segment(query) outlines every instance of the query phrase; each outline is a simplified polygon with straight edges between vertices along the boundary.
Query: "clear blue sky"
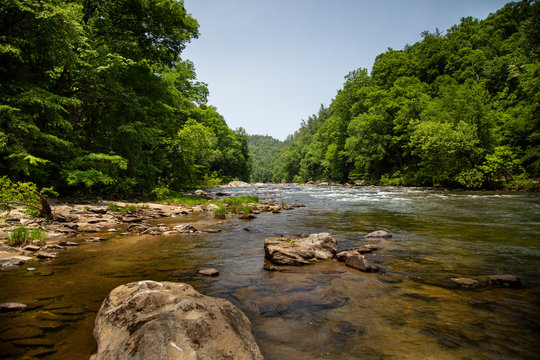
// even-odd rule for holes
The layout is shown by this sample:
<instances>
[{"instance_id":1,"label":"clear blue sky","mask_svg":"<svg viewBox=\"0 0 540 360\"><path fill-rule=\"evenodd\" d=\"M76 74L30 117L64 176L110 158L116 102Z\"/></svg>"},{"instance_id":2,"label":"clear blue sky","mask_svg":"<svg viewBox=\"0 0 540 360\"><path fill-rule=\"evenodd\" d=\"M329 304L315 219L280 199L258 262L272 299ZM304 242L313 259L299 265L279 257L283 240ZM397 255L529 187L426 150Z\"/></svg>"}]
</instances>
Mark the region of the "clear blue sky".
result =
<instances>
[{"instance_id":1,"label":"clear blue sky","mask_svg":"<svg viewBox=\"0 0 540 360\"><path fill-rule=\"evenodd\" d=\"M329 105L343 84L345 75L357 68L371 69L375 57L389 48L400 49L421 40L420 33L425 30L432 32L437 28L443 32L460 21L460 17L471 16L482 19L503 6L509 0L242 0L184 0L185 7L199 22L201 36L187 45L182 57L194 62L199 80L208 83L210 92L209 104L217 107L231 128L243 127L250 134L270 135L281 140L299 128L301 120L317 112L321 104Z\"/></svg>"}]
</instances>

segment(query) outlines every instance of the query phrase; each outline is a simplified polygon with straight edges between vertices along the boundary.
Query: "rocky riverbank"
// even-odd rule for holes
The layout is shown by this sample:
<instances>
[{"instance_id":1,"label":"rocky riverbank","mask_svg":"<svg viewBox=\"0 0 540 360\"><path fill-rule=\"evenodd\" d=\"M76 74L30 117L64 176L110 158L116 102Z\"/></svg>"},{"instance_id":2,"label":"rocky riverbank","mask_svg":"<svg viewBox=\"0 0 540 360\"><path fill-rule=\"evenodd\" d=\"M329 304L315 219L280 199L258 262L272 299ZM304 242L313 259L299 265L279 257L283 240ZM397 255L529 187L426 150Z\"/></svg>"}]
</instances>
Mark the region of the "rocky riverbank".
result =
<instances>
[{"instance_id":1,"label":"rocky riverbank","mask_svg":"<svg viewBox=\"0 0 540 360\"><path fill-rule=\"evenodd\" d=\"M49 219L32 217L26 214L23 208L16 208L0 214L0 270L5 271L15 269L34 257L40 259L54 259L63 250L89 242L103 241L112 236L145 235L172 235L180 233L190 233L201 232L214 233L222 230L211 227L212 223L216 224L226 222L228 217L237 217L241 219L249 220L264 212L279 213L283 210L290 210L304 205L298 204L280 204L276 201L268 200L245 204L240 211L226 202L219 206L211 202L212 198L206 191L198 190L192 194L201 198L200 204L188 206L173 204L145 203L130 203L114 201L100 201L88 204L64 204L51 206L53 217ZM19 246L8 246L8 236L21 226L28 230L38 229L46 238L38 241L31 240ZM216 220L202 224L177 224L172 226L164 224L155 224L159 218L179 218L194 213L200 213L203 217ZM216 210L222 207L223 211L218 214ZM229 196L224 193L217 193L221 196Z\"/></svg>"}]
</instances>

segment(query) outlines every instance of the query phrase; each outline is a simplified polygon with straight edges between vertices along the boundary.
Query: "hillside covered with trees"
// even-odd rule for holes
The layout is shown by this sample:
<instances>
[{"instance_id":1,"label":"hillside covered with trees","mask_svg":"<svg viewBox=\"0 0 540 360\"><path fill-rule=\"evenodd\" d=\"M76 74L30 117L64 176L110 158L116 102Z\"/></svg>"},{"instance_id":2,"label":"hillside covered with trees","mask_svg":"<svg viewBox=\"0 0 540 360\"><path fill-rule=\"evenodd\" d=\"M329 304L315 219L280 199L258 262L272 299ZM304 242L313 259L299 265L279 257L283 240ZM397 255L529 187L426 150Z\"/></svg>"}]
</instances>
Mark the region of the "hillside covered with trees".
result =
<instances>
[{"instance_id":1,"label":"hillside covered with trees","mask_svg":"<svg viewBox=\"0 0 540 360\"><path fill-rule=\"evenodd\" d=\"M256 182L271 182L273 178L272 167L272 161L279 155L284 143L267 135L248 135L248 142L252 164L252 168L251 181Z\"/></svg>"},{"instance_id":2,"label":"hillside covered with trees","mask_svg":"<svg viewBox=\"0 0 540 360\"><path fill-rule=\"evenodd\" d=\"M367 181L377 183L404 185L436 185L475 188L489 186L503 182L520 186L540 176L540 3L536 1L522 1L508 4L482 21L467 16L444 34L439 31L422 33L423 40L400 50L390 49L376 57L371 73L365 68L352 71L328 108L322 108L301 125L300 129L286 140L283 149L270 166L273 181L301 182L311 180L330 180L340 182Z\"/></svg>"},{"instance_id":3,"label":"hillside covered with trees","mask_svg":"<svg viewBox=\"0 0 540 360\"><path fill-rule=\"evenodd\" d=\"M198 22L187 13L182 1L161 0L4 0L0 6L0 172L14 181L31 181L40 186L52 186L63 194L105 194L109 196L129 196L148 193L157 187L175 187L212 182L216 178L249 180L250 171L247 136L242 129L233 132L213 106L207 106L208 87L196 79L194 64L179 56L187 43L198 36Z\"/></svg>"}]
</instances>

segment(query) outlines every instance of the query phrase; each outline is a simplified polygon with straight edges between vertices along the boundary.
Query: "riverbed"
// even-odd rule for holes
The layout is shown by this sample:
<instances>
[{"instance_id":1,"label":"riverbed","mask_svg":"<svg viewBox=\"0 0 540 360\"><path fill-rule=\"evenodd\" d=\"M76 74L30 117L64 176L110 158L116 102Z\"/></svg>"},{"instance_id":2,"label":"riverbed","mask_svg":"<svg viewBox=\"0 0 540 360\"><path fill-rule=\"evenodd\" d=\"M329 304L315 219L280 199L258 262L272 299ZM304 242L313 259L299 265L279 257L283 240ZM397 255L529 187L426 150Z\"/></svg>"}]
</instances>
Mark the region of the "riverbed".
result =
<instances>
[{"instance_id":1,"label":"riverbed","mask_svg":"<svg viewBox=\"0 0 540 360\"><path fill-rule=\"evenodd\" d=\"M100 234L108 240L97 243L87 243L64 252L52 261L31 261L20 269L0 274L0 302L20 302L30 305L25 312L0 314L0 358L87 359L97 348L92 333L95 315L105 297L114 287L131 281L146 280L186 282L202 293L230 300L250 317L256 339L266 359L529 359L537 357L540 337L540 194L523 193L457 192L427 189L382 187L349 189L340 187L288 186L227 189L233 195L255 194L265 199L306 204L305 208L258 215L254 220L240 220L230 216L229 224L218 224L207 214L194 214L157 221L169 224L208 222L224 231L216 234L199 233L162 236L127 236ZM263 243L266 237L299 232L329 232L337 239L340 250L371 243L382 246L370 259L382 269L379 273L364 273L347 267L336 261L326 261L307 266L291 268L289 272L270 272L265 270ZM483 278L496 274L515 274L521 279L522 286L516 289L491 287L465 289L455 286L450 279L457 277ZM365 241L364 234L380 229L392 232L393 238ZM211 279L197 274L198 269L212 267L220 269L221 275ZM83 243L83 238L69 239Z\"/></svg>"}]
</instances>

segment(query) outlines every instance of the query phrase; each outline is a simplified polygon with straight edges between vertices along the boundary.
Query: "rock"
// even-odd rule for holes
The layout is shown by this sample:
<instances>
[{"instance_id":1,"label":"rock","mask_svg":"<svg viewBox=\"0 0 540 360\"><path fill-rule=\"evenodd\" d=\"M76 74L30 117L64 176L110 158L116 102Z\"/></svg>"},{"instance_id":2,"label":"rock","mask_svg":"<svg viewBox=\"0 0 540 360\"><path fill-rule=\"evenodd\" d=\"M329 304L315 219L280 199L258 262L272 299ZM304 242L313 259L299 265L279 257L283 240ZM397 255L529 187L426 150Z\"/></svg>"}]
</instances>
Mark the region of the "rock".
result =
<instances>
[{"instance_id":1,"label":"rock","mask_svg":"<svg viewBox=\"0 0 540 360\"><path fill-rule=\"evenodd\" d=\"M106 214L108 210L107 208L103 207L94 206L88 207L89 206L85 207L85 209L86 211L91 212L97 214Z\"/></svg>"},{"instance_id":2,"label":"rock","mask_svg":"<svg viewBox=\"0 0 540 360\"><path fill-rule=\"evenodd\" d=\"M29 267L25 270L32 272L30 271L35 271L36 269L37 268Z\"/></svg>"},{"instance_id":3,"label":"rock","mask_svg":"<svg viewBox=\"0 0 540 360\"><path fill-rule=\"evenodd\" d=\"M267 238L264 243L265 257L273 263L280 265L303 265L308 264L317 260L333 259L337 251L337 240L328 233L311 234L307 237L295 237Z\"/></svg>"},{"instance_id":4,"label":"rock","mask_svg":"<svg viewBox=\"0 0 540 360\"><path fill-rule=\"evenodd\" d=\"M59 245L64 246L78 246L81 244L69 241L61 241L59 244Z\"/></svg>"},{"instance_id":5,"label":"rock","mask_svg":"<svg viewBox=\"0 0 540 360\"><path fill-rule=\"evenodd\" d=\"M97 237L93 237L91 238L83 240L86 242L98 242L107 240L105 238Z\"/></svg>"},{"instance_id":6,"label":"rock","mask_svg":"<svg viewBox=\"0 0 540 360\"><path fill-rule=\"evenodd\" d=\"M223 192L218 192L214 195L223 197L226 196L231 196L231 194Z\"/></svg>"},{"instance_id":7,"label":"rock","mask_svg":"<svg viewBox=\"0 0 540 360\"><path fill-rule=\"evenodd\" d=\"M263 359L252 332L250 320L238 309L227 300L202 295L186 284L166 282L141 281L120 286L114 289L104 301L96 317L94 336L97 341L97 353L90 358L94 360L119 359L213 359L219 360L230 359Z\"/></svg>"},{"instance_id":8,"label":"rock","mask_svg":"<svg viewBox=\"0 0 540 360\"><path fill-rule=\"evenodd\" d=\"M346 257L344 261L347 266L361 271L368 272L375 272L379 271L379 270L378 266L374 265L363 256L364 255L354 255Z\"/></svg>"},{"instance_id":9,"label":"rock","mask_svg":"<svg viewBox=\"0 0 540 360\"><path fill-rule=\"evenodd\" d=\"M33 251L33 252L37 251L41 249L42 248L36 245L25 245L27 246L23 247L23 250L28 251Z\"/></svg>"},{"instance_id":10,"label":"rock","mask_svg":"<svg viewBox=\"0 0 540 360\"><path fill-rule=\"evenodd\" d=\"M197 231L197 229L193 226L189 224L181 224L173 227L174 230L181 233L192 233Z\"/></svg>"},{"instance_id":11,"label":"rock","mask_svg":"<svg viewBox=\"0 0 540 360\"><path fill-rule=\"evenodd\" d=\"M202 274L201 275L214 277L219 275L220 273L217 269L211 268L205 268L207 269L202 269L198 271L198 274Z\"/></svg>"},{"instance_id":12,"label":"rock","mask_svg":"<svg viewBox=\"0 0 540 360\"><path fill-rule=\"evenodd\" d=\"M127 223L139 223L145 220L145 218L144 217L136 216L123 216L121 219L122 222Z\"/></svg>"},{"instance_id":13,"label":"rock","mask_svg":"<svg viewBox=\"0 0 540 360\"><path fill-rule=\"evenodd\" d=\"M388 238L392 237L392 234L386 231L382 230L378 230L365 235L365 238Z\"/></svg>"},{"instance_id":14,"label":"rock","mask_svg":"<svg viewBox=\"0 0 540 360\"><path fill-rule=\"evenodd\" d=\"M200 212L204 211L203 207L200 205L194 205L194 207L193 205L191 209L192 211L193 212Z\"/></svg>"},{"instance_id":15,"label":"rock","mask_svg":"<svg viewBox=\"0 0 540 360\"><path fill-rule=\"evenodd\" d=\"M79 223L78 226L78 230L82 232L100 232L101 230L99 225L86 223Z\"/></svg>"},{"instance_id":16,"label":"rock","mask_svg":"<svg viewBox=\"0 0 540 360\"><path fill-rule=\"evenodd\" d=\"M227 185L221 186L224 187L230 187L234 188L239 187L248 187L251 185L245 182L239 181L231 181L233 182L229 182Z\"/></svg>"},{"instance_id":17,"label":"rock","mask_svg":"<svg viewBox=\"0 0 540 360\"><path fill-rule=\"evenodd\" d=\"M370 253L379 249L379 246L374 244L367 244L355 249L347 250L341 252L337 254L337 257L339 261L345 261L345 259L349 256L351 256L361 254Z\"/></svg>"},{"instance_id":18,"label":"rock","mask_svg":"<svg viewBox=\"0 0 540 360\"><path fill-rule=\"evenodd\" d=\"M304 204L292 203L289 205L294 208L305 207L305 205Z\"/></svg>"},{"instance_id":19,"label":"rock","mask_svg":"<svg viewBox=\"0 0 540 360\"><path fill-rule=\"evenodd\" d=\"M496 286L511 287L519 287L521 284L520 280L517 276L513 275L507 275L509 274L505 275L496 275L488 276L488 280L490 285Z\"/></svg>"},{"instance_id":20,"label":"rock","mask_svg":"<svg viewBox=\"0 0 540 360\"><path fill-rule=\"evenodd\" d=\"M164 231L165 231L163 227L155 226L157 227L151 227L143 231L141 234L154 235L163 235ZM167 229L166 226L165 229Z\"/></svg>"},{"instance_id":21,"label":"rock","mask_svg":"<svg viewBox=\"0 0 540 360\"><path fill-rule=\"evenodd\" d=\"M477 280L469 278L451 278L451 281L457 285L466 288L476 288L480 286L482 284Z\"/></svg>"},{"instance_id":22,"label":"rock","mask_svg":"<svg viewBox=\"0 0 540 360\"><path fill-rule=\"evenodd\" d=\"M32 257L25 256L21 255L15 255L13 256L8 257L1 259L0 260L0 267L4 270L8 268L9 267L21 265L32 259Z\"/></svg>"},{"instance_id":23,"label":"rock","mask_svg":"<svg viewBox=\"0 0 540 360\"><path fill-rule=\"evenodd\" d=\"M25 310L28 306L26 304L20 303L0 303L0 312L12 312L21 311Z\"/></svg>"},{"instance_id":24,"label":"rock","mask_svg":"<svg viewBox=\"0 0 540 360\"><path fill-rule=\"evenodd\" d=\"M204 197L210 198L211 197L210 194L204 191L199 189L200 190L195 190L194 194L195 196Z\"/></svg>"},{"instance_id":25,"label":"rock","mask_svg":"<svg viewBox=\"0 0 540 360\"><path fill-rule=\"evenodd\" d=\"M241 215L240 214L239 219L247 220L251 220L256 218L257 217L251 214L244 214L246 215Z\"/></svg>"},{"instance_id":26,"label":"rock","mask_svg":"<svg viewBox=\"0 0 540 360\"><path fill-rule=\"evenodd\" d=\"M49 252L41 251L37 253L36 252L36 256L40 259L54 259L58 256L56 255L58 254Z\"/></svg>"},{"instance_id":27,"label":"rock","mask_svg":"<svg viewBox=\"0 0 540 360\"><path fill-rule=\"evenodd\" d=\"M219 206L214 204L210 204L203 207L203 208L205 211L212 212L220 208L219 207Z\"/></svg>"},{"instance_id":28,"label":"rock","mask_svg":"<svg viewBox=\"0 0 540 360\"><path fill-rule=\"evenodd\" d=\"M218 233L222 231L221 229L217 229L207 228L208 229L199 230L206 233Z\"/></svg>"},{"instance_id":29,"label":"rock","mask_svg":"<svg viewBox=\"0 0 540 360\"><path fill-rule=\"evenodd\" d=\"M79 220L78 216L71 215L65 214L56 213L54 216L54 220L61 223L74 223L78 221Z\"/></svg>"},{"instance_id":30,"label":"rock","mask_svg":"<svg viewBox=\"0 0 540 360\"><path fill-rule=\"evenodd\" d=\"M41 248L44 250L54 249L55 250L65 250L65 247L62 246L58 244L48 244L44 246Z\"/></svg>"},{"instance_id":31,"label":"rock","mask_svg":"<svg viewBox=\"0 0 540 360\"><path fill-rule=\"evenodd\" d=\"M111 229L107 229L107 232L117 232L117 229L113 228L109 228Z\"/></svg>"}]
</instances>

